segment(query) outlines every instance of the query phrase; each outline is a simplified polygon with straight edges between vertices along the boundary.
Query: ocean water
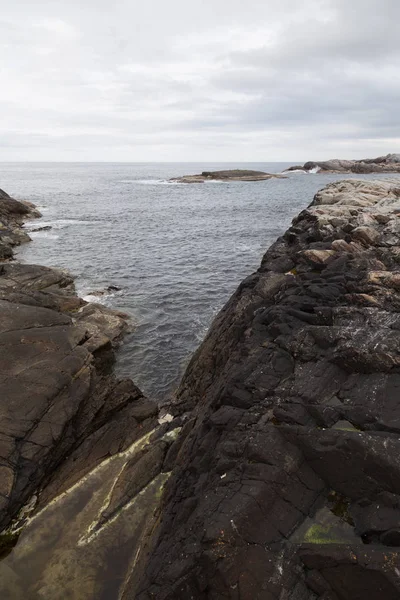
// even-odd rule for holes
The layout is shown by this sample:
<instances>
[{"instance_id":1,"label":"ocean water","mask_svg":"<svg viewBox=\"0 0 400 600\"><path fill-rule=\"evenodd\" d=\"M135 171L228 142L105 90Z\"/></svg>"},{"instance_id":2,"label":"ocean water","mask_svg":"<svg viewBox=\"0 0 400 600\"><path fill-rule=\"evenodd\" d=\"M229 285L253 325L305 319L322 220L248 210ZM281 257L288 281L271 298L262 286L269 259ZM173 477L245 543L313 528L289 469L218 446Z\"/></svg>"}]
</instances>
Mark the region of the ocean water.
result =
<instances>
[{"instance_id":1,"label":"ocean water","mask_svg":"<svg viewBox=\"0 0 400 600\"><path fill-rule=\"evenodd\" d=\"M133 331L127 335L118 353L117 368L118 375L129 376L148 395L161 401L167 399L176 387L192 352L198 347L214 317L228 299L242 279L258 268L262 256L269 246L289 225L293 217L310 203L317 190L340 177L332 175L293 173L286 178L259 182L210 183L185 185L167 183L170 177L226 168L248 168L280 173L288 163L248 163L244 164L208 163L135 164L93 163L1 163L0 168L0 187L15 197L32 201L41 209L44 218L29 224L30 228L50 226L49 230L31 233L32 243L21 246L18 260L68 269L75 276L78 293L85 296L113 285L122 289L98 298L103 303L126 312L131 316Z\"/></svg>"}]
</instances>

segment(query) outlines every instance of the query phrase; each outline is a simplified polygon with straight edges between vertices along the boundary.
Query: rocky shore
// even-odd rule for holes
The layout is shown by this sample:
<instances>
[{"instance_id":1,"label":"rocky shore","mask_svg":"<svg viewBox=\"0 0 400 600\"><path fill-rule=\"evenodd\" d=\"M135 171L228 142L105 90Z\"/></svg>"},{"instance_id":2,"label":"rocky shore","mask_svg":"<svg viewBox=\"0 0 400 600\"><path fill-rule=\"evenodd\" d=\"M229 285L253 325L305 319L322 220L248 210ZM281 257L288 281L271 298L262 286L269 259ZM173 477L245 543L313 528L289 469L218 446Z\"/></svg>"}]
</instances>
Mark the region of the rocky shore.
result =
<instances>
[{"instance_id":1,"label":"rocky shore","mask_svg":"<svg viewBox=\"0 0 400 600\"><path fill-rule=\"evenodd\" d=\"M117 381L111 372L113 344L124 328L115 313L87 314L98 309L75 297L71 277L59 271L7 261L1 262L0 375L2 471L0 495L4 553L19 539L13 551L0 562L0 598L54 600L72 597L81 600L213 600L227 598L238 600L397 600L400 596L400 341L400 245L399 240L400 188L398 180L376 182L351 180L327 185L266 253L258 271L244 281L214 321L204 342L192 358L174 400L161 412L129 381ZM20 217L3 215L2 226L17 230Z\"/></svg>"},{"instance_id":2,"label":"rocky shore","mask_svg":"<svg viewBox=\"0 0 400 600\"><path fill-rule=\"evenodd\" d=\"M28 516L41 510L72 487L84 483L87 475L103 462L116 456L120 472L123 466L136 475L134 489L129 486L129 500L152 479L152 471L164 457L169 441L155 442L150 450L151 460L147 456L144 442L157 424L158 408L129 380L117 380L112 373L114 350L127 328L127 316L97 304L88 304L76 295L72 277L66 272L37 265L21 264L12 260L14 246L30 240L21 227L24 220L41 216L32 205L12 199L4 192L0 193L0 247L2 255L0 266L0 519L0 555L6 556L17 542L21 530L27 530ZM42 598L56 598L57 577L51 569L41 581L40 565L36 563L31 567L22 538L11 556L11 562L19 563L19 551L25 555L19 569L10 567L7 560L0 561L0 598L36 598L36 587L45 584ZM119 471L109 475L115 483L116 491L111 501L113 511L127 502L125 486L118 485ZM58 575L59 581L72 576L64 560L64 575ZM61 519L50 536L59 535L64 524ZM32 544L32 557L40 556L40 545ZM83 597L94 597L81 582ZM55 540L53 536L49 548L54 551ZM41 542L48 545L50 532ZM34 577L31 588L28 570Z\"/></svg>"},{"instance_id":3,"label":"rocky shore","mask_svg":"<svg viewBox=\"0 0 400 600\"><path fill-rule=\"evenodd\" d=\"M176 446L177 456L160 511L160 523L143 563L141 584L134 582L127 598L169 600L228 598L239 600L289 599L294 600L394 600L400 598L400 449L399 398L400 372L399 313L400 301L399 234L400 190L397 182L351 181L331 184L317 194L311 206L294 219L292 227L266 252L259 270L245 280L215 320L208 335L188 367L171 411L187 420Z\"/></svg>"},{"instance_id":4,"label":"rocky shore","mask_svg":"<svg viewBox=\"0 0 400 600\"><path fill-rule=\"evenodd\" d=\"M260 171L236 169L237 170L231 170L215 171L211 172L205 171L200 174L184 176L170 179L170 182L181 183L203 183L209 181L243 181L247 182L268 180L274 178L282 178L283 175L271 174Z\"/></svg>"},{"instance_id":5,"label":"rocky shore","mask_svg":"<svg viewBox=\"0 0 400 600\"><path fill-rule=\"evenodd\" d=\"M376 158L357 160L347 160L333 159L326 161L310 161L302 165L291 166L286 172L295 171L300 171L309 172L317 169L321 172L346 174L347 173L365 174L376 173L400 173L400 154L390 154Z\"/></svg>"}]
</instances>

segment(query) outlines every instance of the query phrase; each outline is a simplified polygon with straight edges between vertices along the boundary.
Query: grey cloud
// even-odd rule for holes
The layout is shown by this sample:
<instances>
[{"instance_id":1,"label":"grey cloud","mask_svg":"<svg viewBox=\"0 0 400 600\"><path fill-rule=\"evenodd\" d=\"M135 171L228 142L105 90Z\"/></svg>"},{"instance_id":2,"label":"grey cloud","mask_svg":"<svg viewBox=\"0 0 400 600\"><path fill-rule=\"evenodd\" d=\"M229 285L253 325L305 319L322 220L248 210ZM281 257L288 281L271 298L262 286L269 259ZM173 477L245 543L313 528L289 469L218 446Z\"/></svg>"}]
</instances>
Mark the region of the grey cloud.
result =
<instances>
[{"instance_id":1,"label":"grey cloud","mask_svg":"<svg viewBox=\"0 0 400 600\"><path fill-rule=\"evenodd\" d=\"M217 0L192 3L182 0L135 2L122 0L113 7L104 0L39 0L34 3L18 0L3 9L0 21L0 61L3 77L0 105L0 160L73 159L74 150L78 160L165 160L166 152L170 160L306 160L311 155L326 159L346 149L346 156L361 156L399 150L400 124L397 114L400 97L398 25L400 5L396 0L304 0L301 4L293 0L250 0L244 5L242 0Z\"/></svg>"}]
</instances>

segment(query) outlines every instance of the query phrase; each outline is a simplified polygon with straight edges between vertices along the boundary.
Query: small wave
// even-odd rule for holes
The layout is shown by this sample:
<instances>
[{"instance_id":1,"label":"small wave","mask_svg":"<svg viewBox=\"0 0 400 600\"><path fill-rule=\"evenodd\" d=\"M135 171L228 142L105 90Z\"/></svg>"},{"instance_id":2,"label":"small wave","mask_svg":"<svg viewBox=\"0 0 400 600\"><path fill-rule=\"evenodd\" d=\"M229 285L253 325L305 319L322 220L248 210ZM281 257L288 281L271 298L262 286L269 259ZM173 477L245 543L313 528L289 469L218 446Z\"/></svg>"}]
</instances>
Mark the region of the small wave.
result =
<instances>
[{"instance_id":1,"label":"small wave","mask_svg":"<svg viewBox=\"0 0 400 600\"><path fill-rule=\"evenodd\" d=\"M55 239L53 240L59 239L59 235L52 233L48 231L31 231L30 230L29 235L32 239L35 238L40 238Z\"/></svg>"},{"instance_id":2,"label":"small wave","mask_svg":"<svg viewBox=\"0 0 400 600\"><path fill-rule=\"evenodd\" d=\"M312 169L308 170L301 169L289 170L283 171L282 174L289 174L289 175L293 173L296 174L300 173L301 174L315 174L321 171L320 167L317 166Z\"/></svg>"},{"instance_id":3,"label":"small wave","mask_svg":"<svg viewBox=\"0 0 400 600\"><path fill-rule=\"evenodd\" d=\"M25 223L24 228L28 231L35 229L46 227L50 227L57 230L66 228L72 225L81 225L86 226L94 224L101 221L95 220L90 220L68 219L58 219L51 221L41 220L37 220Z\"/></svg>"},{"instance_id":4,"label":"small wave","mask_svg":"<svg viewBox=\"0 0 400 600\"><path fill-rule=\"evenodd\" d=\"M306 174L309 172L302 169L297 169L295 170L287 170L282 172L282 174L289 174L289 175L293 173L296 174L300 173L302 174Z\"/></svg>"},{"instance_id":5,"label":"small wave","mask_svg":"<svg viewBox=\"0 0 400 600\"><path fill-rule=\"evenodd\" d=\"M54 223L48 223L54 227L58 228L62 228L71 225L86 225L84 226L95 224L100 222L101 221L94 219L94 220L64 219L59 219L52 222Z\"/></svg>"},{"instance_id":6,"label":"small wave","mask_svg":"<svg viewBox=\"0 0 400 600\"><path fill-rule=\"evenodd\" d=\"M165 179L146 179L142 180L120 180L119 184L120 183L133 184L144 185L186 185L179 182L170 181Z\"/></svg>"},{"instance_id":7,"label":"small wave","mask_svg":"<svg viewBox=\"0 0 400 600\"><path fill-rule=\"evenodd\" d=\"M88 291L93 289L94 285L90 286L86 285L78 289L78 293L86 302L102 304L102 305L111 306L113 298L123 295L123 290L118 290L118 289L110 291L104 290L105 291L94 292Z\"/></svg>"},{"instance_id":8,"label":"small wave","mask_svg":"<svg viewBox=\"0 0 400 600\"><path fill-rule=\"evenodd\" d=\"M107 299L114 296L111 294L101 296L89 294L84 295L81 294L82 299L87 302L90 303L94 303L106 305L108 304Z\"/></svg>"},{"instance_id":9,"label":"small wave","mask_svg":"<svg viewBox=\"0 0 400 600\"><path fill-rule=\"evenodd\" d=\"M29 231L40 228L47 227L52 227L52 222L48 221L41 220L35 219L36 220L26 222L24 225L24 229L28 231Z\"/></svg>"}]
</instances>

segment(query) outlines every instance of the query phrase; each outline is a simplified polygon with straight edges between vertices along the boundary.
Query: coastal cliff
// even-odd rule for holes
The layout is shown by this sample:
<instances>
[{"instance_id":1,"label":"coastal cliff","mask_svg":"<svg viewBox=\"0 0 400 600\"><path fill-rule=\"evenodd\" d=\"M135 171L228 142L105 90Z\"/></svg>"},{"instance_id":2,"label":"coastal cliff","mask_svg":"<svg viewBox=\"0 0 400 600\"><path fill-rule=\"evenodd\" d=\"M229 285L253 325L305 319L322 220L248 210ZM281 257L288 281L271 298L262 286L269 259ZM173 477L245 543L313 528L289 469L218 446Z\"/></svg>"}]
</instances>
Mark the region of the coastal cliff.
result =
<instances>
[{"instance_id":1,"label":"coastal cliff","mask_svg":"<svg viewBox=\"0 0 400 600\"><path fill-rule=\"evenodd\" d=\"M400 301L399 234L400 190L397 182L347 181L328 185L294 221L292 227L266 252L259 270L244 281L215 320L208 335L188 367L171 411L187 420L175 449L177 456L160 511L160 524L142 561L142 582L131 581L131 592L123 598L170 600L233 598L239 600L266 600L284 598L295 600L394 600L400 598L400 487L399 390L400 378L399 313Z\"/></svg>"},{"instance_id":2,"label":"coastal cliff","mask_svg":"<svg viewBox=\"0 0 400 600\"><path fill-rule=\"evenodd\" d=\"M0 564L0 596L20 600L60 600L69 596L81 600L213 600L225 598L237 600L395 600L400 598L400 415L398 387L400 383L400 245L399 241L400 187L397 180L376 182L351 180L327 185L266 253L258 271L244 280L213 323L205 340L191 360L174 400L160 411L129 380L117 381L112 373L114 346L126 328L124 316L80 300L74 293L72 279L66 272L4 260L0 267L1 336L0 373L2 464L0 516L4 534L3 546L19 543ZM3 227L18 231L21 221L2 212Z\"/></svg>"}]
</instances>

